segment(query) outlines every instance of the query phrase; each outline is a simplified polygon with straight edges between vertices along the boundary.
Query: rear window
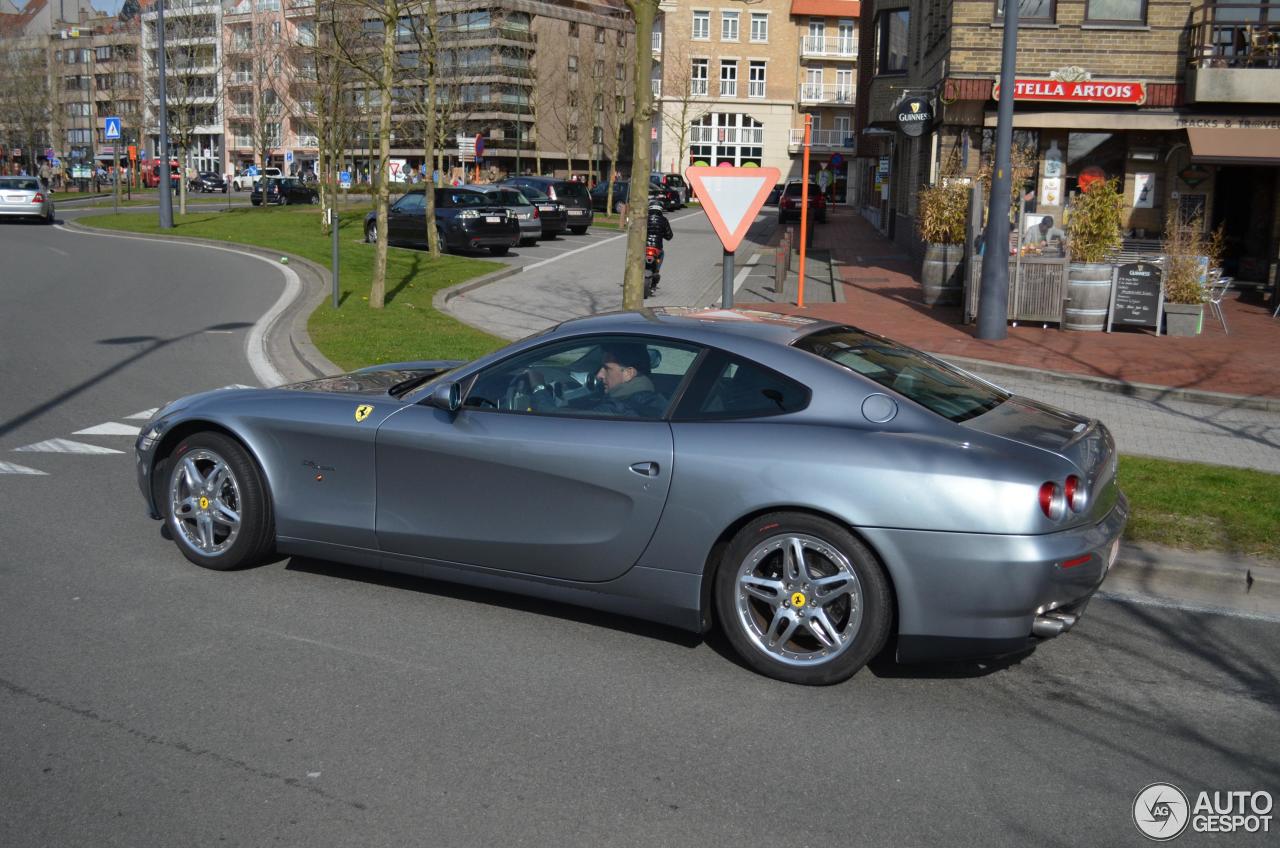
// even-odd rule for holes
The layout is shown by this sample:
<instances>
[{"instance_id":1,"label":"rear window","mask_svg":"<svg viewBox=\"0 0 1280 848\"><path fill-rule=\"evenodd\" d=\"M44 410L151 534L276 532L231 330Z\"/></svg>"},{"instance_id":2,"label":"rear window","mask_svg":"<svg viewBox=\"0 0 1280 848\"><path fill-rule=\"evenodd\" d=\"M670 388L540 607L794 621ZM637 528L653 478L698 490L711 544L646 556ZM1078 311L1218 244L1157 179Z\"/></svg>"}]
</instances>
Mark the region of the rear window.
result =
<instances>
[{"instance_id":1,"label":"rear window","mask_svg":"<svg viewBox=\"0 0 1280 848\"><path fill-rule=\"evenodd\" d=\"M34 178L7 179L0 180L0 188L11 190L16 190L39 191L40 187L38 180Z\"/></svg>"},{"instance_id":2,"label":"rear window","mask_svg":"<svg viewBox=\"0 0 1280 848\"><path fill-rule=\"evenodd\" d=\"M985 413L1004 402L1010 395L927 355L879 336L850 327L837 327L817 331L796 341L794 346L847 368L898 394L903 396L954 422L961 422Z\"/></svg>"},{"instance_id":3,"label":"rear window","mask_svg":"<svg viewBox=\"0 0 1280 848\"><path fill-rule=\"evenodd\" d=\"M786 197L802 197L802 184L798 183L791 183L786 185L784 192ZM810 182L810 195L818 194L818 187Z\"/></svg>"},{"instance_id":4,"label":"rear window","mask_svg":"<svg viewBox=\"0 0 1280 848\"><path fill-rule=\"evenodd\" d=\"M476 207L489 205L491 201L482 193L462 190L440 190L437 200L437 206L457 208L464 207Z\"/></svg>"},{"instance_id":5,"label":"rear window","mask_svg":"<svg viewBox=\"0 0 1280 848\"><path fill-rule=\"evenodd\" d=\"M537 188L526 186L522 186L518 189L520 194L530 201L535 202L551 202L551 198Z\"/></svg>"},{"instance_id":6,"label":"rear window","mask_svg":"<svg viewBox=\"0 0 1280 848\"><path fill-rule=\"evenodd\" d=\"M586 205L590 205L590 196L585 186L581 183L565 182L560 182L555 184L554 188L556 193L557 199L562 200L569 198L575 199Z\"/></svg>"},{"instance_id":7,"label":"rear window","mask_svg":"<svg viewBox=\"0 0 1280 848\"><path fill-rule=\"evenodd\" d=\"M495 200L502 205L507 206L525 206L529 205L528 201L524 196L524 190L518 191L509 189L489 193Z\"/></svg>"},{"instance_id":8,"label":"rear window","mask_svg":"<svg viewBox=\"0 0 1280 848\"><path fill-rule=\"evenodd\" d=\"M664 179L666 184L673 187L679 188L684 186L684 182L681 176L673 173L665 175Z\"/></svg>"}]
</instances>

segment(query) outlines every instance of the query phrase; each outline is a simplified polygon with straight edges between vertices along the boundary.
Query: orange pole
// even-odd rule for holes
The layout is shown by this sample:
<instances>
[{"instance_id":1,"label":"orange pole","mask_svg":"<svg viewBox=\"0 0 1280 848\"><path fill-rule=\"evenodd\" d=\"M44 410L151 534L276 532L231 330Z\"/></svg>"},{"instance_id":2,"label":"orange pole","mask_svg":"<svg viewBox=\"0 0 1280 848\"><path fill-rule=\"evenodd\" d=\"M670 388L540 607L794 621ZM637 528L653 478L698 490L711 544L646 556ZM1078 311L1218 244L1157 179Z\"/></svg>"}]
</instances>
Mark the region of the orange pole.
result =
<instances>
[{"instance_id":1,"label":"orange pole","mask_svg":"<svg viewBox=\"0 0 1280 848\"><path fill-rule=\"evenodd\" d=\"M800 225L798 275L798 288L797 307L804 308L804 293L806 250L808 217L808 193L809 167L812 121L812 114L805 114L803 149L802 186Z\"/></svg>"}]
</instances>

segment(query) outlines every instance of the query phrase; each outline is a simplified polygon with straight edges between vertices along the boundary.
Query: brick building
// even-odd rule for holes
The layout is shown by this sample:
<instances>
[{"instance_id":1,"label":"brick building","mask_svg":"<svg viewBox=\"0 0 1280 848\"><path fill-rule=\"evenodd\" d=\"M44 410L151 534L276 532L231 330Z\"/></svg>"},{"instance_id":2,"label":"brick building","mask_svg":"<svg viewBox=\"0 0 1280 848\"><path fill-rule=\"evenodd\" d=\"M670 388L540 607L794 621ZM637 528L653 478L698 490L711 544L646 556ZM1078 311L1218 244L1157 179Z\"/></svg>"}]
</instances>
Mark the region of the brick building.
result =
<instances>
[{"instance_id":1,"label":"brick building","mask_svg":"<svg viewBox=\"0 0 1280 848\"><path fill-rule=\"evenodd\" d=\"M1266 4L1193 5L1185 0L1022 0L1014 110L1015 145L1026 151L1033 171L1025 185L1039 213L1061 218L1080 182L1099 177L1121 181L1125 195L1124 224L1131 236L1158 237L1169 209L1203 213L1207 226L1223 225L1227 238L1226 270L1242 281L1272 281L1280 233L1277 178L1280 150L1280 26ZM857 200L867 214L899 243L915 249L916 190L952 172L973 176L994 147L995 95L1001 55L1003 0L871 0L863 5L860 89L867 94L858 107ZM925 133L913 138L898 131L895 106L907 95L923 96L934 112Z\"/></svg>"}]
</instances>

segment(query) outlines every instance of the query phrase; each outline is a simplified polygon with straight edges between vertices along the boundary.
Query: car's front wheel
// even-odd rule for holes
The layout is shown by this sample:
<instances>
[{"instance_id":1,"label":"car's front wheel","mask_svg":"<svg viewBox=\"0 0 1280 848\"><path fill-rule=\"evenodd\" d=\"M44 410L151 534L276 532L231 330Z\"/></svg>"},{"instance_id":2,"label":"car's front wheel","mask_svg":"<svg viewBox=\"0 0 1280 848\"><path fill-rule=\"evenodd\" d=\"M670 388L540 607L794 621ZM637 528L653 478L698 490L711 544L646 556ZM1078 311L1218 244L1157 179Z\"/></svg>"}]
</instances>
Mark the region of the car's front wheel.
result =
<instances>
[{"instance_id":1,"label":"car's front wheel","mask_svg":"<svg viewBox=\"0 0 1280 848\"><path fill-rule=\"evenodd\" d=\"M801 513L778 512L756 518L736 534L726 550L715 579L716 610L720 626L737 652L754 670L776 679L807 685L824 685L842 682L852 676L881 650L890 633L891 597L886 577L872 552L847 529L825 519Z\"/></svg>"},{"instance_id":2,"label":"car's front wheel","mask_svg":"<svg viewBox=\"0 0 1280 848\"><path fill-rule=\"evenodd\" d=\"M165 475L166 493L163 503L170 535L184 555L193 563L213 570L230 570L254 564L267 554L274 542L274 520L267 492L256 463L238 442L220 433L202 432L187 438L161 466Z\"/></svg>"}]
</instances>

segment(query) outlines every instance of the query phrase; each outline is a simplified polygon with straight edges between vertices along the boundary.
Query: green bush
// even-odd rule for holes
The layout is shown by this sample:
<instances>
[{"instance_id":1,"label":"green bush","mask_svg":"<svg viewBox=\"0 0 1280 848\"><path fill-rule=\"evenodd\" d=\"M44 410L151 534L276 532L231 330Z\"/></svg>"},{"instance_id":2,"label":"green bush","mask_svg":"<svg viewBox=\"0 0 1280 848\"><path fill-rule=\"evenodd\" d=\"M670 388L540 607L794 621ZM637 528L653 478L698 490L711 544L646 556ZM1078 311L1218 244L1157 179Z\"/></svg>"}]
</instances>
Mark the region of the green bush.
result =
<instances>
[{"instance_id":1,"label":"green bush","mask_svg":"<svg viewBox=\"0 0 1280 848\"><path fill-rule=\"evenodd\" d=\"M1069 245L1072 260L1087 263L1096 263L1104 261L1121 246L1121 211L1124 203L1117 179L1095 182L1076 196L1071 206L1067 228Z\"/></svg>"}]
</instances>

